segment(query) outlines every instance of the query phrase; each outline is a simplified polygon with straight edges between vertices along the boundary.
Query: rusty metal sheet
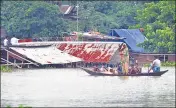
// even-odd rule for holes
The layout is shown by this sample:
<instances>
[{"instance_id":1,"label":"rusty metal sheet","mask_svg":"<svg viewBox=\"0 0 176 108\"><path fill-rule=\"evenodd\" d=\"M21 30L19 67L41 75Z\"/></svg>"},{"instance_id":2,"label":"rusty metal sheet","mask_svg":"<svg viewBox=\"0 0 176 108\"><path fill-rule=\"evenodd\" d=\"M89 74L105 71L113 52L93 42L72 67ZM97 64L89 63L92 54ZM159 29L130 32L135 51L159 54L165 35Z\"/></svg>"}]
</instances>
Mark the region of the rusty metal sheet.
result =
<instances>
[{"instance_id":1,"label":"rusty metal sheet","mask_svg":"<svg viewBox=\"0 0 176 108\"><path fill-rule=\"evenodd\" d=\"M128 71L128 67L129 59L128 49L125 43L119 42L86 42L76 43L69 42L65 43L60 43L56 44L57 49L58 49L69 54L82 59L86 62L109 63L113 64L117 64L117 63L121 62L123 66L123 70L126 72Z\"/></svg>"},{"instance_id":2,"label":"rusty metal sheet","mask_svg":"<svg viewBox=\"0 0 176 108\"><path fill-rule=\"evenodd\" d=\"M50 46L52 47L38 48L16 48L18 47L10 48L25 56L28 58L32 59L33 60L38 63L43 64L62 64L76 62L81 61L81 59L68 54L61 51L57 49L55 48L57 47Z\"/></svg>"},{"instance_id":3,"label":"rusty metal sheet","mask_svg":"<svg viewBox=\"0 0 176 108\"><path fill-rule=\"evenodd\" d=\"M42 64L59 64L66 63L77 62L82 60L85 62L104 63L116 64L120 62L122 63L124 73L125 72L129 71L128 70L129 59L128 48L125 43L121 42L88 42L80 41L82 42L75 41L65 42L67 41L63 41L59 42L58 41L54 42L34 42L19 44L22 45L30 46L33 45L39 45L52 44L52 46L51 47L37 48L14 48L16 51L24 55L25 55L35 61Z\"/></svg>"}]
</instances>

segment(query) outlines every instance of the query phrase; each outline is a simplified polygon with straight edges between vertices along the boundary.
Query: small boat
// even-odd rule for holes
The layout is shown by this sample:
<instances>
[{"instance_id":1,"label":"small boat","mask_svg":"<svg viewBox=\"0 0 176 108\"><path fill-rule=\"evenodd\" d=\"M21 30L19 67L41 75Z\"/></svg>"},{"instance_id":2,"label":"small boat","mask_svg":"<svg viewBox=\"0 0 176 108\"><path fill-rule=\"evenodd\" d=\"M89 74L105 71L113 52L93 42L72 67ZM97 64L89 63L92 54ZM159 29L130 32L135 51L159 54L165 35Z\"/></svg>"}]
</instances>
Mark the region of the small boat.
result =
<instances>
[{"instance_id":1,"label":"small boat","mask_svg":"<svg viewBox=\"0 0 176 108\"><path fill-rule=\"evenodd\" d=\"M82 69L88 73L89 74L95 76L160 76L168 71L168 70L157 72L148 73L148 72L143 73L142 71L142 73L134 74L126 74L128 75L122 74L114 74L102 72L94 72L91 68L87 68L81 67L81 69Z\"/></svg>"}]
</instances>

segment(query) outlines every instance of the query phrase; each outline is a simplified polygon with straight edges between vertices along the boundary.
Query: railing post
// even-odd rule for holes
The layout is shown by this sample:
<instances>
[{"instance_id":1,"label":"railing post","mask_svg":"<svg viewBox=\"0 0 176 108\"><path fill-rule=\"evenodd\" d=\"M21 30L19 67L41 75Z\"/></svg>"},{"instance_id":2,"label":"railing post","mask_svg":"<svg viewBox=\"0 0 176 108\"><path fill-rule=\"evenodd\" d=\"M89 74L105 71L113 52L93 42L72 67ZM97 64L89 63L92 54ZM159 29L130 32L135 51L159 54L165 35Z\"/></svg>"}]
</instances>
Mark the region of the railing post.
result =
<instances>
[{"instance_id":1,"label":"railing post","mask_svg":"<svg viewBox=\"0 0 176 108\"><path fill-rule=\"evenodd\" d=\"M9 54L7 50L7 60L8 62L6 63L9 64ZM9 68L9 66L7 64L7 68Z\"/></svg>"},{"instance_id":2,"label":"railing post","mask_svg":"<svg viewBox=\"0 0 176 108\"><path fill-rule=\"evenodd\" d=\"M22 63L21 67L23 67L23 61L22 59Z\"/></svg>"}]
</instances>

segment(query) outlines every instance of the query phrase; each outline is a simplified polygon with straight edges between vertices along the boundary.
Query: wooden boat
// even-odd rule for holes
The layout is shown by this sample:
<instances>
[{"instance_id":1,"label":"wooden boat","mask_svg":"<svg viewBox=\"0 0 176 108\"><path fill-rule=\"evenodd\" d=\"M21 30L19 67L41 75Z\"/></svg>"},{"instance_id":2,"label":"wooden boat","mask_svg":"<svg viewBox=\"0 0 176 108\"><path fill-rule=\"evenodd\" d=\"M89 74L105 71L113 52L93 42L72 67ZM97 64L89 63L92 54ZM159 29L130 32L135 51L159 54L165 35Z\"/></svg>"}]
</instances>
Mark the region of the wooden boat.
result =
<instances>
[{"instance_id":1,"label":"wooden boat","mask_svg":"<svg viewBox=\"0 0 176 108\"><path fill-rule=\"evenodd\" d=\"M142 73L144 72L137 74L130 74L126 75L122 74L114 74L102 72L95 72L91 69L89 68L85 68L81 67L81 69L82 69L88 73L89 74L95 76L160 76L168 71L168 70L157 72L147 73L149 72Z\"/></svg>"}]
</instances>

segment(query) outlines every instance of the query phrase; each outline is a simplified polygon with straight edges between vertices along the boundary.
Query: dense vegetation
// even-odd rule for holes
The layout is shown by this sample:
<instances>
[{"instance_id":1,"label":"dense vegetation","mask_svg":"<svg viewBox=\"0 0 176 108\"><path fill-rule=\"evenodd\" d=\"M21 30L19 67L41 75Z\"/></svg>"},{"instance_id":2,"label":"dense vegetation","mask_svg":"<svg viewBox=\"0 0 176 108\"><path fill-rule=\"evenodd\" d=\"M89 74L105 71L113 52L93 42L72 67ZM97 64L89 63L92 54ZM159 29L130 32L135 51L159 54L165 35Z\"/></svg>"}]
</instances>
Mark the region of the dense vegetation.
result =
<instances>
[{"instance_id":1,"label":"dense vegetation","mask_svg":"<svg viewBox=\"0 0 176 108\"><path fill-rule=\"evenodd\" d=\"M1 18L2 26L7 30L8 34L9 35L13 35L25 37L45 36L55 36L59 33L66 30L67 26L66 28L67 25L63 19L58 17L59 11L57 10L59 10L57 5L53 5L45 2L39 1L4 1L6 2L2 2L1 14Z\"/></svg>"},{"instance_id":2,"label":"dense vegetation","mask_svg":"<svg viewBox=\"0 0 176 108\"><path fill-rule=\"evenodd\" d=\"M25 106L22 104L21 104L16 108L33 108L30 106ZM6 108L13 108L9 105L8 104Z\"/></svg>"},{"instance_id":3,"label":"dense vegetation","mask_svg":"<svg viewBox=\"0 0 176 108\"><path fill-rule=\"evenodd\" d=\"M2 66L1 64L0 68L1 72L11 72L13 70L11 66Z\"/></svg>"},{"instance_id":4,"label":"dense vegetation","mask_svg":"<svg viewBox=\"0 0 176 108\"><path fill-rule=\"evenodd\" d=\"M137 10L137 17L135 17L135 19L140 22L135 26L133 27L136 28L140 27L144 28L145 32L144 32L146 37L149 39L140 45L149 50L150 52L155 51L153 52L158 52L165 49L164 53L165 52L175 52L175 24L175 17L176 19L175 12L175 3L172 1L159 1L161 2L153 3L155 2L148 3L144 5L146 7L142 10Z\"/></svg>"},{"instance_id":5,"label":"dense vegetation","mask_svg":"<svg viewBox=\"0 0 176 108\"><path fill-rule=\"evenodd\" d=\"M136 28L134 29L144 28L144 34L148 40L139 45L151 52L159 52L163 48L167 50L164 52L175 52L175 1L78 1L79 9L78 14L79 12L79 31L86 31L93 30L98 31L107 35L110 29L121 29ZM64 19L62 14L59 10L58 5L42 1L2 1L1 4L1 26L5 28L9 36L14 35L19 38L34 37L52 37L61 36L62 32L67 32L76 31L76 22L68 19ZM68 4L75 5L77 4L76 1L68 2Z\"/></svg>"},{"instance_id":6,"label":"dense vegetation","mask_svg":"<svg viewBox=\"0 0 176 108\"><path fill-rule=\"evenodd\" d=\"M162 62L161 64L162 68L163 66L166 67L175 67L176 66L176 62ZM144 67L150 67L151 64L150 63L146 63L145 65L144 63Z\"/></svg>"}]
</instances>

